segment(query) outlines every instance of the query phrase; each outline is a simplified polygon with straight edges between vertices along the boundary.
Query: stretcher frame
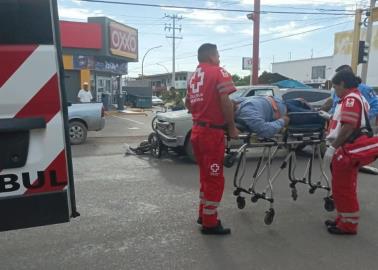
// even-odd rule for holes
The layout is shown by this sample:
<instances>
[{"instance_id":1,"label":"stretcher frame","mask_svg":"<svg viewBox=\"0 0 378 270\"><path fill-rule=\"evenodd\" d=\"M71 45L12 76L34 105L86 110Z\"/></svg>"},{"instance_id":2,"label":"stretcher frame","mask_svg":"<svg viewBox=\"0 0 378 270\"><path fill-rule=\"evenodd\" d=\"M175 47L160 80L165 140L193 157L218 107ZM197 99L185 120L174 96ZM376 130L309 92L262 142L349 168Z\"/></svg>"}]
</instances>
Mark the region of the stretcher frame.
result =
<instances>
[{"instance_id":1,"label":"stretcher frame","mask_svg":"<svg viewBox=\"0 0 378 270\"><path fill-rule=\"evenodd\" d=\"M321 153L321 146L325 141L325 137L323 129L312 130L308 131L293 129L289 127L285 132L270 139L260 139L256 134L250 133L246 133L239 135L238 140L242 140L243 144L238 148L230 147L231 139L227 136L227 142L225 166L230 167L237 161L233 184L235 188L234 193L238 208L242 210L245 206L245 198L241 194L246 194L250 196L253 203L257 203L260 199L268 202L269 206L264 219L266 225L272 224L275 215L274 204L274 184L283 170L288 169L289 186L291 190L291 196L294 201L298 199L297 184L303 184L309 186L309 194L314 194L317 189L325 190L327 195L324 199L324 206L327 211L334 211L334 205L331 194L331 189L328 177L325 172L323 165L323 159ZM263 148L262 154L258 161L251 178L251 182L247 187L243 186L247 170L247 160L246 153L250 150L255 148ZM311 145L311 155L307 160L303 176L298 178L296 173L297 165L297 160L296 153L299 146L306 146ZM272 165L273 161L277 155L279 149L288 149L288 155L283 159L279 168L274 174L272 171ZM315 157L319 158L319 163L321 175L319 181L314 181L312 173ZM265 172L267 185L264 190L258 192L256 187Z\"/></svg>"}]
</instances>

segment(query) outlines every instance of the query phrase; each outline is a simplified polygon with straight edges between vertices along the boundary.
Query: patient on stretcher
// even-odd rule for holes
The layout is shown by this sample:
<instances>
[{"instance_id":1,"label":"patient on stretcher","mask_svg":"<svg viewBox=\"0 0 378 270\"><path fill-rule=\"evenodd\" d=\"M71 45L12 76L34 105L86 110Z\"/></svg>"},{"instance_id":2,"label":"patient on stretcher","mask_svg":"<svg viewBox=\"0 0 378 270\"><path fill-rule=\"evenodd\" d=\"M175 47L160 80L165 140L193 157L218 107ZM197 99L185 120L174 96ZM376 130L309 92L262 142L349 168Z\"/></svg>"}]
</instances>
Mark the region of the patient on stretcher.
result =
<instances>
[{"instance_id":1,"label":"patient on stretcher","mask_svg":"<svg viewBox=\"0 0 378 270\"><path fill-rule=\"evenodd\" d=\"M281 131L286 126L304 127L313 125L324 126L324 119L313 110L310 105L303 100L298 99L294 100L284 101L277 97L255 96L253 97L241 97L234 100L235 121L247 128L246 132L256 133L258 137L265 138L270 138ZM297 117L299 113L301 117Z\"/></svg>"}]
</instances>

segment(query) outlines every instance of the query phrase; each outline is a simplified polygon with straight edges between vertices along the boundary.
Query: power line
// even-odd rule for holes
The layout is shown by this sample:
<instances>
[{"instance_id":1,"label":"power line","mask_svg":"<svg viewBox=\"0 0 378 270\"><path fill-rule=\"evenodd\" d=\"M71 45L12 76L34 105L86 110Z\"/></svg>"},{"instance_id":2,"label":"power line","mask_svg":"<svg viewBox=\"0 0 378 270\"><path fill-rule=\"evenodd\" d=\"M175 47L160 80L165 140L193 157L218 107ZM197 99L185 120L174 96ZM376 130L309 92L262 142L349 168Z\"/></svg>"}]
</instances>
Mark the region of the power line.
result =
<instances>
[{"instance_id":1,"label":"power line","mask_svg":"<svg viewBox=\"0 0 378 270\"><path fill-rule=\"evenodd\" d=\"M273 41L279 40L287 38L301 35L313 32L328 29L337 26L342 25L348 23L350 23L350 21L345 21L347 22L343 22L313 29L305 31L303 31L299 33L292 34L278 37L264 40L259 43L267 43ZM251 46L254 44L250 43L249 43L238 46L230 47L231 48L220 49L219 52L228 51L245 47ZM176 60L181 60L197 56L196 54L191 54L193 55L182 57L176 58ZM161 61L157 63L163 63L168 62L170 61ZM133 69L136 70L140 70L138 69Z\"/></svg>"},{"instance_id":2,"label":"power line","mask_svg":"<svg viewBox=\"0 0 378 270\"><path fill-rule=\"evenodd\" d=\"M254 12L253 10L237 9L214 8L206 7L181 6L173 5L156 4L138 3L126 2L98 0L79 0L77 1L86 2L96 3L111 4L123 5L140 6L144 7L165 8L185 9L194 10L219 11L230 12L234 12L249 13ZM317 15L331 15L336 16L355 15L355 13L327 12L306 12L284 11L275 11L263 10L259 13L266 14L284 14Z\"/></svg>"},{"instance_id":3,"label":"power line","mask_svg":"<svg viewBox=\"0 0 378 270\"><path fill-rule=\"evenodd\" d=\"M242 39L237 41L229 42L221 45L224 46L228 46L236 44L241 44L239 43L245 42L251 39L252 38L244 38ZM318 22L314 23L306 24L298 26L299 27L306 27L313 26L319 23ZM188 53L184 53L180 56L179 57L187 56L187 55L191 57L192 56L192 52L186 52ZM265 34L267 35L262 35L262 37L271 36L271 34ZM199 36L198 34L196 35L190 35L193 36ZM241 33L237 33L238 35ZM338 19L340 19L339 17Z\"/></svg>"}]
</instances>

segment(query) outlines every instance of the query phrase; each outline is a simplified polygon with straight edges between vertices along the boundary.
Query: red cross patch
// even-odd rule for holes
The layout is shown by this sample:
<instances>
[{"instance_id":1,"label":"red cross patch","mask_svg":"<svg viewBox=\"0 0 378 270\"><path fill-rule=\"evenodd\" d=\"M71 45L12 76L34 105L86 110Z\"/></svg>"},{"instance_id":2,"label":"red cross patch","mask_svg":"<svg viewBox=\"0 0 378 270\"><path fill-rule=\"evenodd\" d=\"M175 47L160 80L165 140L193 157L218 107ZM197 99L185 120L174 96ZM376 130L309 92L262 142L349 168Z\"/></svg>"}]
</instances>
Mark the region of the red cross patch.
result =
<instances>
[{"instance_id":1,"label":"red cross patch","mask_svg":"<svg viewBox=\"0 0 378 270\"><path fill-rule=\"evenodd\" d=\"M345 105L345 106L350 108L353 107L354 107L355 101L355 99L353 98L347 98Z\"/></svg>"}]
</instances>

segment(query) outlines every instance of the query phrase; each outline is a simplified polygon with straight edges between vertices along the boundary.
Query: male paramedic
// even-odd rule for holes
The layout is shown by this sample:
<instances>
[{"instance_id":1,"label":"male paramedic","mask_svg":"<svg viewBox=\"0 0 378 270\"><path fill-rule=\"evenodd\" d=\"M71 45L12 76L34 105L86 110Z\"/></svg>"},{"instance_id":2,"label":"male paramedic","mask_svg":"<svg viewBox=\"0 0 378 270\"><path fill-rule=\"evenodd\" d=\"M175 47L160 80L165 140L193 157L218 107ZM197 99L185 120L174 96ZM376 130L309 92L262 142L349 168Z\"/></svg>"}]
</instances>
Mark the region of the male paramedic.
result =
<instances>
[{"instance_id":1,"label":"male paramedic","mask_svg":"<svg viewBox=\"0 0 378 270\"><path fill-rule=\"evenodd\" d=\"M337 216L335 220L327 220L325 223L329 233L341 235L353 235L357 233L359 217L359 205L356 192L357 184L357 174L360 166L366 165L374 161L378 155L378 138L371 136L367 116L367 112L370 107L357 88L359 83L352 71L342 70L335 75L332 81L336 94L340 99L330 122L328 139L330 144L327 149L324 158L325 165L331 164L332 184L333 196L337 212Z\"/></svg>"},{"instance_id":2,"label":"male paramedic","mask_svg":"<svg viewBox=\"0 0 378 270\"><path fill-rule=\"evenodd\" d=\"M229 135L233 138L238 137L238 131L235 126L233 115L233 104L229 98L229 94L233 93L236 89L229 73L219 66L220 62L217 46L213 44L202 44L198 50L198 57L199 65L188 82L188 86L186 100L186 106L192 114L193 124L191 135L191 140L195 157L200 170L200 196L199 215L197 223L202 224L202 233L206 234L221 235L230 234L232 230L223 227L217 215L217 210L223 194L224 186L223 164L225 147L224 142L224 130L226 129Z\"/></svg>"}]
</instances>

